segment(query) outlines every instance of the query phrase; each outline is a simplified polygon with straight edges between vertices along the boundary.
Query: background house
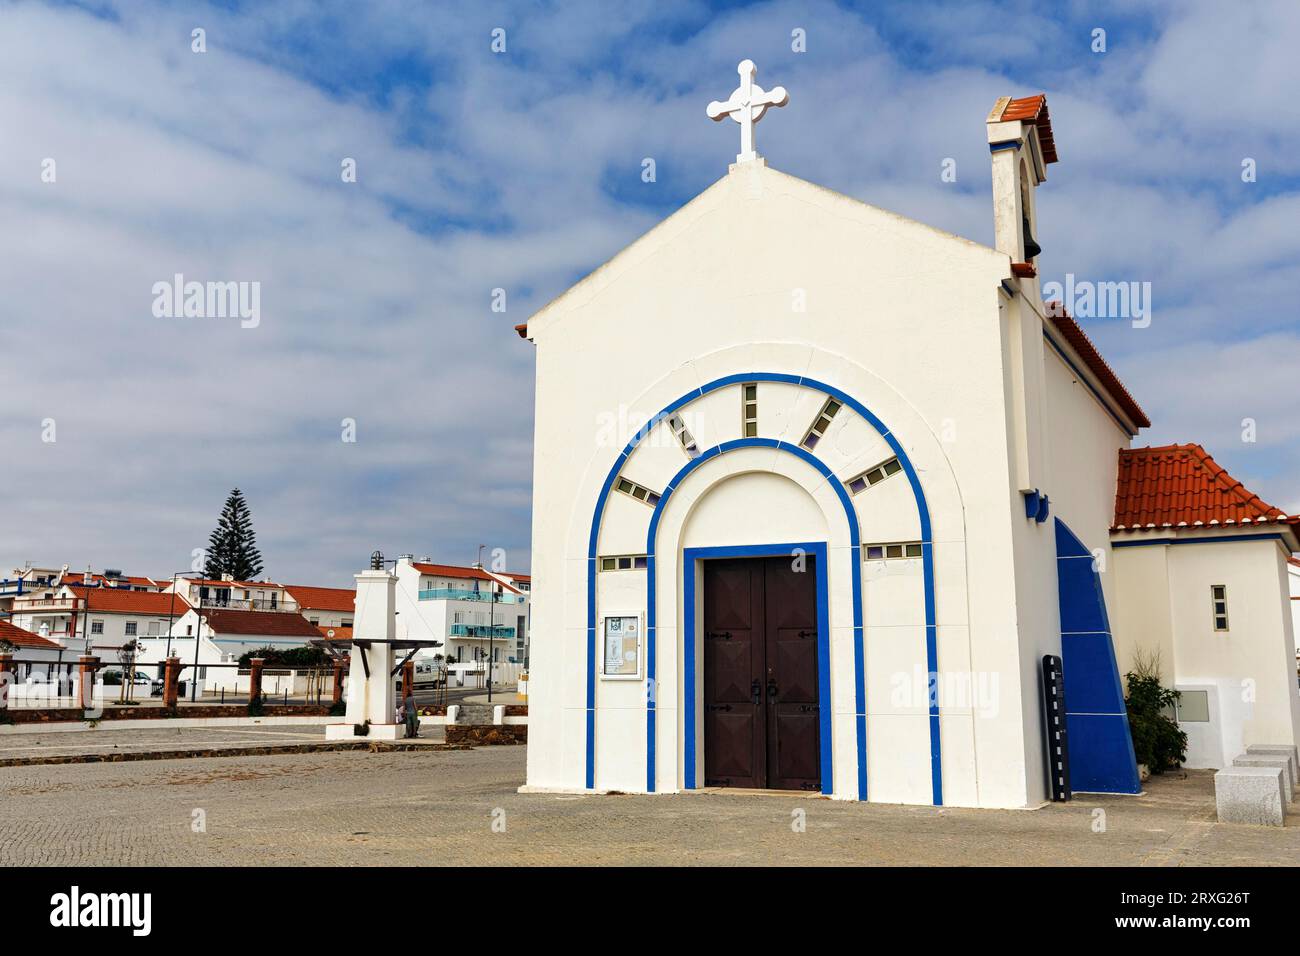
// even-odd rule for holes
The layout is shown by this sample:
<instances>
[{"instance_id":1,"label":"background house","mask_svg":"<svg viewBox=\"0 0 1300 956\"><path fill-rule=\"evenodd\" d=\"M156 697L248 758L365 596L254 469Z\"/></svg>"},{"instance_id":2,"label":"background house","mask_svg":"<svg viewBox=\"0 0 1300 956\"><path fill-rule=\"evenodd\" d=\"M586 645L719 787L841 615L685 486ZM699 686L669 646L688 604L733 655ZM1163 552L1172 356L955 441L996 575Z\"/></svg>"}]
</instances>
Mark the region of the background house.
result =
<instances>
[{"instance_id":1,"label":"background house","mask_svg":"<svg viewBox=\"0 0 1300 956\"><path fill-rule=\"evenodd\" d=\"M1225 471L1199 444L1124 449L1119 455L1114 524L1111 533L1113 576L1115 580L1115 646L1121 672L1139 668L1142 658L1157 661L1163 682L1182 692L1176 714L1189 739L1187 767L1223 768L1250 743L1293 742L1300 724L1300 701L1297 697L1292 571L1298 570L1290 552L1300 549L1296 531L1300 520L1265 502Z\"/></svg>"},{"instance_id":2,"label":"background house","mask_svg":"<svg viewBox=\"0 0 1300 956\"><path fill-rule=\"evenodd\" d=\"M52 585L15 596L12 607L13 624L79 653L90 653L109 661L113 660L118 649L130 638L165 636L171 624L190 607L181 596L165 592L97 583L91 585L66 583Z\"/></svg>"},{"instance_id":3,"label":"background house","mask_svg":"<svg viewBox=\"0 0 1300 956\"><path fill-rule=\"evenodd\" d=\"M407 554L398 559L395 570L397 578L397 636L436 640L441 645L438 651L450 661L471 662L489 659L504 664L522 664L526 656L529 621L529 591L531 584L529 576L492 572L478 566L460 567L415 560Z\"/></svg>"},{"instance_id":4,"label":"background house","mask_svg":"<svg viewBox=\"0 0 1300 956\"><path fill-rule=\"evenodd\" d=\"M286 585L285 590L297 604L300 612L310 623L321 628L351 629L354 616L355 590L301 585Z\"/></svg>"},{"instance_id":5,"label":"background house","mask_svg":"<svg viewBox=\"0 0 1300 956\"><path fill-rule=\"evenodd\" d=\"M321 632L295 610L284 610L282 605L279 611L261 611L222 607L189 608L175 624L170 640L165 636L148 637L140 642L139 666L155 668L171 653L183 662L180 679L188 681L196 664L200 690L235 689L237 685L237 662L244 653L267 647L282 649L304 647L310 640L321 638Z\"/></svg>"}]
</instances>

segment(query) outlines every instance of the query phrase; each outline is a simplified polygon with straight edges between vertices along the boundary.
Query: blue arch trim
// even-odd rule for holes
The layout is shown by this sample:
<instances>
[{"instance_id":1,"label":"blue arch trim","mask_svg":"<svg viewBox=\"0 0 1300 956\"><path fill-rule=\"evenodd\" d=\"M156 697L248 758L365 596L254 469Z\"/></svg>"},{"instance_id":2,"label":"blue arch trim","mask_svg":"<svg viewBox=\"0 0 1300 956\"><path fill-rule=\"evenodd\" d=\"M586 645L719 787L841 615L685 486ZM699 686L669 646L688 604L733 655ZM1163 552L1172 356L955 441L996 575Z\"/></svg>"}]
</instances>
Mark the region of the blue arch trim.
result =
<instances>
[{"instance_id":1,"label":"blue arch trim","mask_svg":"<svg viewBox=\"0 0 1300 956\"><path fill-rule=\"evenodd\" d=\"M853 585L854 672L855 678L855 737L857 754L859 799L865 800L867 792L865 748L865 692L861 577L862 555L859 524L850 496L828 466L805 449L773 439L754 437L725 442L708 450L683 466L664 490L652 516L647 535L647 660L652 661L656 651L655 605L657 529L664 509L673 492L692 471L714 457L743 448L767 447L795 455L815 468L835 491L844 509L852 546L850 575ZM692 635L689 646L684 648L686 683L683 694L685 705L684 738L686 787L694 790L696 777L695 756L696 744L694 642ZM822 791L828 794L833 790L829 680L829 631L824 631L818 666L826 669L821 709ZM647 695L647 786L650 793L655 791L655 695ZM822 545L817 572L820 577L826 572L826 550ZM647 676L654 682L654 664L647 663ZM694 576L693 560L683 573ZM745 549L746 553L759 554L761 549Z\"/></svg>"},{"instance_id":2,"label":"blue arch trim","mask_svg":"<svg viewBox=\"0 0 1300 956\"><path fill-rule=\"evenodd\" d=\"M897 458L912 490L920 522L923 565L927 665L930 675L937 674L937 637L934 562L930 513L919 478L903 446L882 421L857 399L830 385L811 378L783 373L748 373L721 377L685 394L656 414L630 439L612 465L602 487L593 513L588 551L585 779L588 790L595 787L596 593L597 546L602 517L613 485L626 461L642 439L665 418L695 400L721 388L737 384L770 382L791 384L818 390L847 406L872 425ZM855 599L855 726L859 743L858 778L859 799L866 799L865 730L865 675L862 667L861 576L860 571L852 576ZM937 696L932 688L929 700L930 752L933 804L942 805L941 741ZM828 467L801 447L765 438L776 447L804 456L823 473L845 501L849 496ZM740 439L713 447L692 461L697 464L756 439ZM850 501L851 531L861 561L860 530ZM654 575L648 573L648 610L654 606ZM653 680L654 658L648 654L646 675ZM647 626L647 641L653 641L653 631ZM658 522L652 518L651 541Z\"/></svg>"}]
</instances>

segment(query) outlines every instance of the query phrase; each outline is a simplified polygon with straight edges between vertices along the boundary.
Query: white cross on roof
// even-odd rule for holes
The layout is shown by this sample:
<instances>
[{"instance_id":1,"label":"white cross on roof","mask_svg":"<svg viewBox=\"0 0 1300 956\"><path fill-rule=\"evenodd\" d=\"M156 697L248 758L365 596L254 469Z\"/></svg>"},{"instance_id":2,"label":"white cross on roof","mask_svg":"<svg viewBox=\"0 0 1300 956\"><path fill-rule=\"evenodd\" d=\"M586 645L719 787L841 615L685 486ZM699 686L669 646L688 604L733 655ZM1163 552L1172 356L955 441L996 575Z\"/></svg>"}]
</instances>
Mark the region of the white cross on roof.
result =
<instances>
[{"instance_id":1,"label":"white cross on roof","mask_svg":"<svg viewBox=\"0 0 1300 956\"><path fill-rule=\"evenodd\" d=\"M788 92L782 87L776 87L770 91L765 91L754 82L756 67L753 61L746 59L737 66L741 84L725 102L712 101L705 110L710 119L718 121L728 116L741 125L741 151L735 159L739 163L756 160L758 155L754 148L753 125L761 119L769 106L783 107L788 101Z\"/></svg>"}]
</instances>

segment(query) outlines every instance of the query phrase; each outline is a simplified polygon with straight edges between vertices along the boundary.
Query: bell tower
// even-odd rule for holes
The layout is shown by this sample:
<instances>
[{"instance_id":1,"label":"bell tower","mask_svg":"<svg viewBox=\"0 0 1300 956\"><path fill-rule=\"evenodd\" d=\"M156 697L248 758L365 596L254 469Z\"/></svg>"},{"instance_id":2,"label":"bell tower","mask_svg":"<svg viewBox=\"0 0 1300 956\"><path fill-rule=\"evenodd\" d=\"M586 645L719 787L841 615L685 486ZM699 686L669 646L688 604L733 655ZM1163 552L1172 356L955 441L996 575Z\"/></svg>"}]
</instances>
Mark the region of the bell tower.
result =
<instances>
[{"instance_id":1,"label":"bell tower","mask_svg":"<svg viewBox=\"0 0 1300 956\"><path fill-rule=\"evenodd\" d=\"M1042 250L1036 239L1038 234L1035 204L1035 188L1046 180L1046 165L1058 161L1045 93L1022 98L1000 97L987 117L988 140L991 154L996 249L1010 256L1015 274L1021 278L1036 278L1036 258Z\"/></svg>"},{"instance_id":2,"label":"bell tower","mask_svg":"<svg viewBox=\"0 0 1300 956\"><path fill-rule=\"evenodd\" d=\"M1009 256L1012 278L1004 308L1011 379L1014 482L1025 498L1026 516L1042 526L1051 510L1042 489L1049 434L1043 416L1044 373L1043 310L1036 258L1042 251L1039 243L1034 190L1046 180L1046 166L1058 160L1044 93L1022 98L1000 97L986 119L991 158L996 250Z\"/></svg>"}]
</instances>

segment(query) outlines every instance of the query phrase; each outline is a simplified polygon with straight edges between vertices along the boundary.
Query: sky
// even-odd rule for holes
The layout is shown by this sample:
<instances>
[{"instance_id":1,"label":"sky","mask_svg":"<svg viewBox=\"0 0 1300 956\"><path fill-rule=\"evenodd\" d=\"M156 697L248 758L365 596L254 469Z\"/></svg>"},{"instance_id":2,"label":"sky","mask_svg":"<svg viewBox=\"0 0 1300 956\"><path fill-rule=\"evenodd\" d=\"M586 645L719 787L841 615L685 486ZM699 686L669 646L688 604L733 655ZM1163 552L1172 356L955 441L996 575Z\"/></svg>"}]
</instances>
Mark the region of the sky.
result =
<instances>
[{"instance_id":1,"label":"sky","mask_svg":"<svg viewBox=\"0 0 1300 956\"><path fill-rule=\"evenodd\" d=\"M1300 4L1286 0L1245 4L1139 2L1103 3L563 2L165 3L135 2L0 4L0 489L0 574L27 562L162 576L190 569L232 487L244 490L269 576L283 582L346 586L374 549L468 565L484 543L517 572L529 569L533 351L512 327L725 174L738 146L734 124L708 122L704 105L730 96L740 59L754 59L762 86L784 85L791 102L758 126L758 145L772 167L988 245L993 229L985 117L998 96L1047 92L1059 156L1038 196L1041 278L1150 283L1150 325L1115 318L1080 320L1154 423L1135 444L1198 441L1245 485L1288 513L1300 512L1300 94ZM187 280L258 283L257 318L170 315L155 287L179 274Z\"/></svg>"}]
</instances>

